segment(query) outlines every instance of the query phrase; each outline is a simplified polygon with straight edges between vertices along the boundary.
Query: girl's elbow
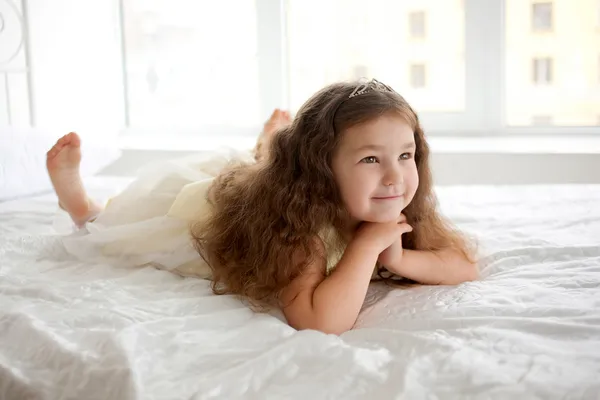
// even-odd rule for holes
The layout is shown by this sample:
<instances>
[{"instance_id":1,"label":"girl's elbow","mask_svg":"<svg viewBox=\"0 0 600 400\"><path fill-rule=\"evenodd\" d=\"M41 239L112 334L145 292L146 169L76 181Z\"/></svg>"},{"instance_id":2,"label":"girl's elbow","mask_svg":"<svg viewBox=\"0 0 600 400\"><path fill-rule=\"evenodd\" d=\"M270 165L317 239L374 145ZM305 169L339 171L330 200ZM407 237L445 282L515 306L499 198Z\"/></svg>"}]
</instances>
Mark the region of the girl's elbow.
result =
<instances>
[{"instance_id":1,"label":"girl's elbow","mask_svg":"<svg viewBox=\"0 0 600 400\"><path fill-rule=\"evenodd\" d=\"M439 284L446 285L457 285L466 282L478 280L479 276L479 271L477 263L473 263L469 261L463 261L460 266L456 266L452 273L444 280Z\"/></svg>"},{"instance_id":2,"label":"girl's elbow","mask_svg":"<svg viewBox=\"0 0 600 400\"><path fill-rule=\"evenodd\" d=\"M467 261L462 268L461 275L462 281L457 283L479 280L479 272L478 263L474 262Z\"/></svg>"},{"instance_id":3,"label":"girl's elbow","mask_svg":"<svg viewBox=\"0 0 600 400\"><path fill-rule=\"evenodd\" d=\"M299 331L304 330L315 330L327 334L340 335L353 328L345 324L328 322L316 320L311 321L304 321L301 323L291 324L289 325Z\"/></svg>"}]
</instances>

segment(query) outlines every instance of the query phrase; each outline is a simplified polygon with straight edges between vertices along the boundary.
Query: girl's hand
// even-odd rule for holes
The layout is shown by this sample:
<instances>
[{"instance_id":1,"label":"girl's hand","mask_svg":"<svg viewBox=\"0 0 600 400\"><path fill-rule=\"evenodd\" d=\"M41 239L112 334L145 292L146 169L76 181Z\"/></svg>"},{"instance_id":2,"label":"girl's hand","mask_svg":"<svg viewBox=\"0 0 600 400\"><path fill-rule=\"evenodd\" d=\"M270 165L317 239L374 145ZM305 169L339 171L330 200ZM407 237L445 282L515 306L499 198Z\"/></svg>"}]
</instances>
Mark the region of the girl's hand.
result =
<instances>
[{"instance_id":1,"label":"girl's hand","mask_svg":"<svg viewBox=\"0 0 600 400\"><path fill-rule=\"evenodd\" d=\"M361 241L366 245L373 248L379 255L395 243L400 241L402 234L408 232L412 231L412 227L406 223L406 218L402 219L398 219L402 222L375 223L371 222L363 222L358 229L355 235L355 240Z\"/></svg>"},{"instance_id":2,"label":"girl's hand","mask_svg":"<svg viewBox=\"0 0 600 400\"><path fill-rule=\"evenodd\" d=\"M402 241L401 237L400 237L381 253L377 261L384 266L388 265L388 266L395 262L398 263L402 257L403 253ZM406 224L406 218L404 214L400 214L400 216L397 221L397 224Z\"/></svg>"}]
</instances>

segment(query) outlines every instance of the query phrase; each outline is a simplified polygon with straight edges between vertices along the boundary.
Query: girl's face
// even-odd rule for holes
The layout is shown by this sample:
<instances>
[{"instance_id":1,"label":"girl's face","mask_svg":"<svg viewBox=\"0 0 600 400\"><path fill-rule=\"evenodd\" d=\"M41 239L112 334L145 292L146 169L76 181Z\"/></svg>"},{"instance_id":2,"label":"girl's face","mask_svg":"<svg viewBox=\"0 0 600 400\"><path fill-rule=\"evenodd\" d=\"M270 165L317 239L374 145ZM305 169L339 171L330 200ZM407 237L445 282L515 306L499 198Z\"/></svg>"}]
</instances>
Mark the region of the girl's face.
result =
<instances>
[{"instance_id":1,"label":"girl's face","mask_svg":"<svg viewBox=\"0 0 600 400\"><path fill-rule=\"evenodd\" d=\"M413 129L400 117L393 114L385 114L377 119L351 127L342 133L341 141L332 158L332 170L344 204L354 222L388 222L397 220L403 210L413 198L418 186L419 180L414 155L416 148Z\"/></svg>"}]
</instances>

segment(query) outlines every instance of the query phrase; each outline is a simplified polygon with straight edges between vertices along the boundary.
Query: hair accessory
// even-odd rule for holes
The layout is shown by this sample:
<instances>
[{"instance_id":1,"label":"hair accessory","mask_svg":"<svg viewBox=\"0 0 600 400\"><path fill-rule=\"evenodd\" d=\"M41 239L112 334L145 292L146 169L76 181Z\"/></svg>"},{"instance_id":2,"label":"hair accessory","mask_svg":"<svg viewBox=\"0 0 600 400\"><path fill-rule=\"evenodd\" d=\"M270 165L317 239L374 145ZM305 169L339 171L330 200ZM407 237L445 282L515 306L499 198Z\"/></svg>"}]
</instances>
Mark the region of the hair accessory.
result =
<instances>
[{"instance_id":1,"label":"hair accessory","mask_svg":"<svg viewBox=\"0 0 600 400\"><path fill-rule=\"evenodd\" d=\"M388 92L395 92L392 88L385 84L375 79L371 79L370 82L363 78L359 84L349 96L348 99L370 92L375 90L379 91Z\"/></svg>"}]
</instances>

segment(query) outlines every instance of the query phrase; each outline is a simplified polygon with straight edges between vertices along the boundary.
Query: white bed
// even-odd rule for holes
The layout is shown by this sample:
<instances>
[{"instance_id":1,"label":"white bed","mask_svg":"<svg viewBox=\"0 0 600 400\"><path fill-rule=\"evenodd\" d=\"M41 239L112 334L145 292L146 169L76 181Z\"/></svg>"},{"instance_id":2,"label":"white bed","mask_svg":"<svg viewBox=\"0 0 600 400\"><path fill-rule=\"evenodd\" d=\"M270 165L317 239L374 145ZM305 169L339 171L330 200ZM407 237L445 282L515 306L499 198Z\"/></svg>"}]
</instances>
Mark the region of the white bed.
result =
<instances>
[{"instance_id":1,"label":"white bed","mask_svg":"<svg viewBox=\"0 0 600 400\"><path fill-rule=\"evenodd\" d=\"M218 399L251 398L351 399L429 398L600 399L600 186L526 186L518 187L442 187L438 191L444 212L480 239L482 251L481 280L456 287L426 287L395 289L373 284L355 329L338 337L311 331L298 332L283 323L280 315L253 314L235 298L211 295L207 281L181 278L152 268L119 269L109 266L81 262L68 258L54 235L55 197L47 195L0 203L0 399ZM89 181L89 190L100 198L110 195L125 183L120 179L96 178Z\"/></svg>"}]
</instances>

